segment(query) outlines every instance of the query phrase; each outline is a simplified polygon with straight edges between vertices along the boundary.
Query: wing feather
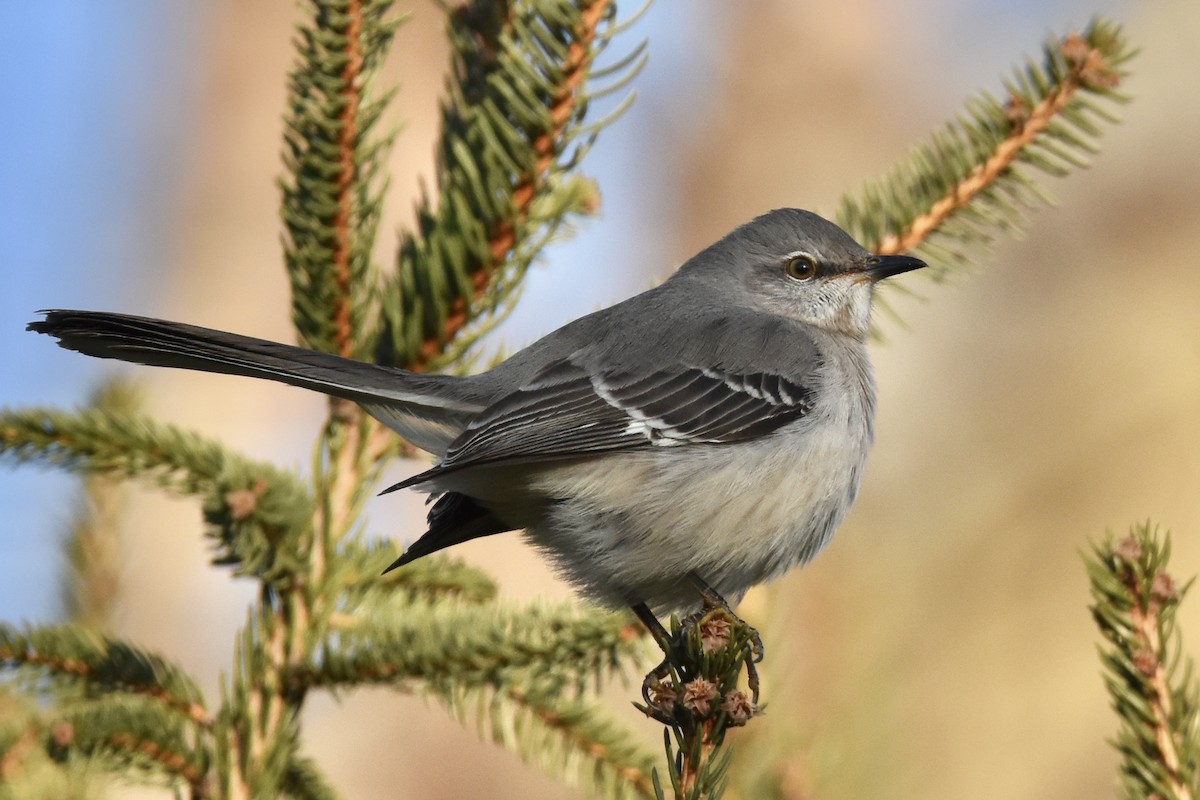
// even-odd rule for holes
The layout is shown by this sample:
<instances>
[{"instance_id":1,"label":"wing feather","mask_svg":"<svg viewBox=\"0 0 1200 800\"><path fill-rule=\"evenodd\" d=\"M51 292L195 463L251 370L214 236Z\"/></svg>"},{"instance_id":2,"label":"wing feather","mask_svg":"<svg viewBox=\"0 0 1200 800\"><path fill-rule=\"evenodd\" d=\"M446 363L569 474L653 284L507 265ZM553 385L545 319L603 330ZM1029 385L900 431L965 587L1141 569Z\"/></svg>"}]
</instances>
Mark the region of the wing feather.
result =
<instances>
[{"instance_id":1,"label":"wing feather","mask_svg":"<svg viewBox=\"0 0 1200 800\"><path fill-rule=\"evenodd\" d=\"M727 373L716 369L685 366L655 369L640 373L593 371L566 358L539 372L521 388L505 396L482 411L450 446L445 457L438 465L391 488L422 484L451 472L475 466L531 463L576 458L601 453L658 446L729 444L765 435L807 414L812 408L812 391L797 380L771 373Z\"/></svg>"}]
</instances>

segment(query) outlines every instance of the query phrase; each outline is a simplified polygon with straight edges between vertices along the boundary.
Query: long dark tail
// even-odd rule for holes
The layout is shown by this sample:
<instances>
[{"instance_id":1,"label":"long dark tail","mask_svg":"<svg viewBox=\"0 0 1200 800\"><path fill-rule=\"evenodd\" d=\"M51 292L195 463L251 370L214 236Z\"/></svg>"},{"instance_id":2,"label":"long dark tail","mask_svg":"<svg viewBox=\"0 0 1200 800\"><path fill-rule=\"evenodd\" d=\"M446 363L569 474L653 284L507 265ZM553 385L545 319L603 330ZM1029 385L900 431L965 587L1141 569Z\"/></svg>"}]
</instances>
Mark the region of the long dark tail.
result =
<instances>
[{"instance_id":1,"label":"long dark tail","mask_svg":"<svg viewBox=\"0 0 1200 800\"><path fill-rule=\"evenodd\" d=\"M458 377L421 374L370 364L280 343L169 321L114 313L70 310L49 310L44 320L30 323L26 329L56 337L61 347L96 357L116 359L136 363L268 379L354 401L422 448L439 455L473 415L483 409L480 399L471 397Z\"/></svg>"}]
</instances>

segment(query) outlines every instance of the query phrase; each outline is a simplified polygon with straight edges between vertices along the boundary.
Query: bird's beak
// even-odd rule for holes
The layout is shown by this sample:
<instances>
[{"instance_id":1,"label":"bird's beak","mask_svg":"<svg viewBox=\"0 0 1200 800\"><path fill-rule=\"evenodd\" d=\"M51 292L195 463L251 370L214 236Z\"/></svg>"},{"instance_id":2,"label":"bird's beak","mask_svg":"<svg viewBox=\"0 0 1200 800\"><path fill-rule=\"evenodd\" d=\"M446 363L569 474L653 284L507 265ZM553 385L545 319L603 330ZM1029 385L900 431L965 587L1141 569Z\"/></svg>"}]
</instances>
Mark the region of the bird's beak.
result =
<instances>
[{"instance_id":1,"label":"bird's beak","mask_svg":"<svg viewBox=\"0 0 1200 800\"><path fill-rule=\"evenodd\" d=\"M863 271L872 281L876 282L903 273L922 268L928 266L925 262L915 257L904 255L876 255L870 257L865 263Z\"/></svg>"}]
</instances>

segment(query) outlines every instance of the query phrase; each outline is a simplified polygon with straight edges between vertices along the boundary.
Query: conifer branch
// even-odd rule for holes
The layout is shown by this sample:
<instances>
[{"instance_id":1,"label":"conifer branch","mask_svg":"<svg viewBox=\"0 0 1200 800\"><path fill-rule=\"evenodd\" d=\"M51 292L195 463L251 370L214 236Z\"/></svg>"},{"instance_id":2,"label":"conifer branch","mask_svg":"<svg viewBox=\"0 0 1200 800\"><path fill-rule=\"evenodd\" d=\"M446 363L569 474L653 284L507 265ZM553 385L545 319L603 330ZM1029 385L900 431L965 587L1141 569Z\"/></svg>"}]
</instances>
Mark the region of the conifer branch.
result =
<instances>
[{"instance_id":1,"label":"conifer branch","mask_svg":"<svg viewBox=\"0 0 1200 800\"><path fill-rule=\"evenodd\" d=\"M312 665L300 667L290 675L291 687L348 686L382 683L406 685L415 680L435 686L503 686L513 672L536 670L543 680L554 679L564 686L587 680L599 680L624 664L633 666L642 654L640 627L613 613L569 607L535 607L521 610L495 605L417 604L396 607L386 614L380 609L365 609L354 626L340 630L335 641L328 642Z\"/></svg>"},{"instance_id":2,"label":"conifer branch","mask_svg":"<svg viewBox=\"0 0 1200 800\"><path fill-rule=\"evenodd\" d=\"M285 140L282 216L286 227L285 261L292 286L293 318L301 341L308 347L349 357L369 355L375 278L371 252L377 231L386 181L379 179L380 169L395 136L391 132L377 138L371 134L390 95L373 102L368 95L369 85L402 19L387 19L392 0L308 0L312 20L297 27L297 64L291 74Z\"/></svg>"},{"instance_id":3,"label":"conifer branch","mask_svg":"<svg viewBox=\"0 0 1200 800\"><path fill-rule=\"evenodd\" d=\"M249 460L216 442L142 415L87 409L74 413L37 408L18 411L0 411L0 459L21 463L35 461L85 473L103 473L150 480L171 492L201 496L209 535L218 545L215 563L237 567L238 573L258 575L267 580L291 580L293 567L278 549L278 543L310 529L313 504L305 488L295 477L271 465Z\"/></svg>"},{"instance_id":4,"label":"conifer branch","mask_svg":"<svg viewBox=\"0 0 1200 800\"><path fill-rule=\"evenodd\" d=\"M143 766L148 763L154 767L170 775L179 777L191 787L193 798L205 796L201 786L204 776L203 768L192 761L187 753L170 750L152 739L139 739L128 733L117 733L105 739L91 743L93 748L108 750L115 754L124 754L137 764Z\"/></svg>"},{"instance_id":5,"label":"conifer branch","mask_svg":"<svg viewBox=\"0 0 1200 800\"><path fill-rule=\"evenodd\" d=\"M761 645L753 628L720 606L682 624L673 618L663 663L649 675L643 691L647 703L636 706L648 716L664 724L664 746L667 759L667 775L675 800L717 800L723 793L731 754L724 741L729 729L744 726L759 713L757 677L748 671L750 695L738 687L748 659ZM654 777L655 796L661 800L666 796L656 770Z\"/></svg>"},{"instance_id":6,"label":"conifer branch","mask_svg":"<svg viewBox=\"0 0 1200 800\"><path fill-rule=\"evenodd\" d=\"M39 669L57 677L71 679L89 694L117 691L151 698L202 726L208 726L211 721L201 691L184 671L161 657L115 639L104 637L85 627L70 624L26 629L24 633L5 623L0 623L0 667Z\"/></svg>"},{"instance_id":7,"label":"conifer branch","mask_svg":"<svg viewBox=\"0 0 1200 800\"><path fill-rule=\"evenodd\" d=\"M347 614L357 614L368 607L382 604L410 606L422 602L429 603L452 599L462 603L485 603L495 600L498 591L495 581L484 571L457 558L440 554L420 559L400 570L394 570L383 575L379 575L379 565L393 562L399 554L393 543L365 543L349 539L340 550L331 578L343 586L342 607Z\"/></svg>"},{"instance_id":8,"label":"conifer branch","mask_svg":"<svg viewBox=\"0 0 1200 800\"><path fill-rule=\"evenodd\" d=\"M143 698L120 694L107 694L79 703L68 704L54 716L53 739L47 746L53 758L63 761L83 756L94 766L127 778L140 771L147 782L165 781L169 785L186 784L193 799L207 795L206 778L210 756L208 740L190 722Z\"/></svg>"},{"instance_id":9,"label":"conifer branch","mask_svg":"<svg viewBox=\"0 0 1200 800\"><path fill-rule=\"evenodd\" d=\"M514 0L510 3L475 0L451 9L452 74L444 106L437 178L439 204L435 210L426 198L418 208L418 233L406 236L400 246L398 276L384 291L385 328L378 361L427 371L461 358L480 331L466 328L489 317L501 316L520 279L542 245L573 216L595 212L597 195L591 183L570 174L596 133L583 125L590 94L586 76L616 30L612 0ZM641 68L640 56L620 65L625 80Z\"/></svg>"},{"instance_id":10,"label":"conifer branch","mask_svg":"<svg viewBox=\"0 0 1200 800\"><path fill-rule=\"evenodd\" d=\"M541 724L564 739L568 746L582 754L594 764L590 777L595 791L602 792L607 796L624 796L631 793L638 797L654 798L653 759L631 743L631 732L619 728L603 715L598 707L579 698L547 697L517 685L510 685L505 692L512 701L528 709ZM514 741L509 746L520 751L526 761L538 760L544 769L562 771L561 760L548 758L544 748L538 748L535 742L524 744Z\"/></svg>"},{"instance_id":11,"label":"conifer branch","mask_svg":"<svg viewBox=\"0 0 1200 800\"><path fill-rule=\"evenodd\" d=\"M118 595L120 567L119 562L120 533L119 526L125 499L124 488L111 478L100 473L83 476L80 493L65 540L68 568L61 582L60 601L64 616L80 625L103 632L110 626ZM132 385L120 379L112 379L105 382L93 392L89 405L98 411L131 414L139 410L140 400Z\"/></svg>"},{"instance_id":12,"label":"conifer branch","mask_svg":"<svg viewBox=\"0 0 1200 800\"><path fill-rule=\"evenodd\" d=\"M28 763L43 749L39 747L43 732L39 725L29 724L23 719L19 734L14 738L6 736L0 742L0 785L15 786L29 772ZM0 707L9 699L0 690ZM9 723L11 719L6 715L0 718L4 723Z\"/></svg>"},{"instance_id":13,"label":"conifer branch","mask_svg":"<svg viewBox=\"0 0 1200 800\"><path fill-rule=\"evenodd\" d=\"M309 0L310 19L300 26L287 120L283 214L288 231L284 257L292 283L293 316L301 341L315 348L361 359L372 351L376 275L371 260L385 182L377 180L393 135L373 140L370 133L391 94L372 103L366 93L401 20L388 18L392 0ZM257 613L244 632L229 726L237 753L228 763L224 781L233 790L252 795L273 794L286 782L287 762L295 751L295 720L306 693L286 686L284 676L309 660L338 605L339 582L330 578L330 564L336 559L339 542L352 530L386 456L396 450L390 435L353 403L333 398L327 423L314 451L311 537L294 536L278 545L297 579L286 584L262 586Z\"/></svg>"},{"instance_id":14,"label":"conifer branch","mask_svg":"<svg viewBox=\"0 0 1200 800\"><path fill-rule=\"evenodd\" d=\"M1091 581L1092 615L1109 646L1101 651L1107 687L1122 725L1114 744L1122 757L1122 782L1126 797L1186 800L1200 796L1200 687L1195 680L1192 660L1184 654L1174 616L1191 582L1180 588L1166 570L1170 554L1170 538L1147 525L1136 526L1120 543L1109 539L1093 547L1085 562Z\"/></svg>"},{"instance_id":15,"label":"conifer branch","mask_svg":"<svg viewBox=\"0 0 1200 800\"><path fill-rule=\"evenodd\" d=\"M941 269L968 261L968 254L991 242L994 230L1015 231L1022 227L1024 211L1048 201L1024 167L1058 177L1087 165L1087 156L1099 151L1095 140L1102 134L1098 122L1116 122L1111 113L1093 100L1122 103L1128 99L1115 90L1126 75L1124 65L1133 55L1115 24L1096 18L1082 34L1073 33L1045 44L1042 65L1031 61L1005 86L1009 96L1003 104L987 93L969 102L965 114L916 150L909 160L893 169L883 180L868 185L856 196L845 195L836 213L837 222L874 253L893 254L920 248Z\"/></svg>"},{"instance_id":16,"label":"conifer branch","mask_svg":"<svg viewBox=\"0 0 1200 800\"><path fill-rule=\"evenodd\" d=\"M214 721L213 737L223 745L216 748L216 774L225 798L273 797L281 794L298 757L298 718L305 696L305 687L286 686L283 675L287 665L288 624L286 599L292 594L277 595L264 585L259 604L252 610L235 646L235 666L229 691L223 691L222 709Z\"/></svg>"},{"instance_id":17,"label":"conifer branch","mask_svg":"<svg viewBox=\"0 0 1200 800\"><path fill-rule=\"evenodd\" d=\"M311 759L294 754L289 762L281 787L283 794L295 800L338 800L339 795L329 784L325 776Z\"/></svg>"},{"instance_id":18,"label":"conifer branch","mask_svg":"<svg viewBox=\"0 0 1200 800\"><path fill-rule=\"evenodd\" d=\"M355 146L358 135L358 118L362 87L360 82L363 60L361 37L363 25L363 0L351 0L345 12L348 19L345 32L346 44L343 54L345 63L340 76L341 84L339 91L344 106L340 116L341 129L338 136L339 170L336 179L336 210L332 228L335 238L332 266L337 293L333 300L332 314L336 352L346 357L353 355L354 343L349 300L353 284L351 261L354 239L352 228L353 199L356 186Z\"/></svg>"}]
</instances>

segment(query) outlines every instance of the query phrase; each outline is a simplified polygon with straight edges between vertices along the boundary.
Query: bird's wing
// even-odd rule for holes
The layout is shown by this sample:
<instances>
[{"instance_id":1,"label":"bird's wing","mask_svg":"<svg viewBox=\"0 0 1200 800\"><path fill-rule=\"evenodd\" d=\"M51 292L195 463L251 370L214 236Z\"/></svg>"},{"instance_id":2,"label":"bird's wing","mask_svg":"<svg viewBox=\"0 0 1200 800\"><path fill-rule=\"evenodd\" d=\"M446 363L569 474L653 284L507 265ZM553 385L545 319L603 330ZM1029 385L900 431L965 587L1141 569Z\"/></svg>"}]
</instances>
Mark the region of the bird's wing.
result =
<instances>
[{"instance_id":1,"label":"bird's wing","mask_svg":"<svg viewBox=\"0 0 1200 800\"><path fill-rule=\"evenodd\" d=\"M541 462L644 447L732 443L765 435L811 411L812 390L798 379L768 372L732 371L684 365L624 371L589 369L570 358L545 367L523 386L484 409L449 447L443 460L431 469L391 488L395 489L420 484L466 467Z\"/></svg>"}]
</instances>

